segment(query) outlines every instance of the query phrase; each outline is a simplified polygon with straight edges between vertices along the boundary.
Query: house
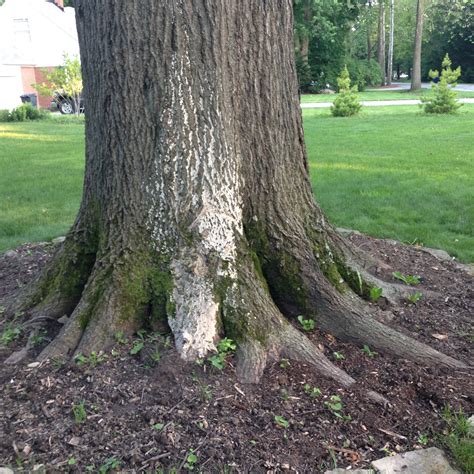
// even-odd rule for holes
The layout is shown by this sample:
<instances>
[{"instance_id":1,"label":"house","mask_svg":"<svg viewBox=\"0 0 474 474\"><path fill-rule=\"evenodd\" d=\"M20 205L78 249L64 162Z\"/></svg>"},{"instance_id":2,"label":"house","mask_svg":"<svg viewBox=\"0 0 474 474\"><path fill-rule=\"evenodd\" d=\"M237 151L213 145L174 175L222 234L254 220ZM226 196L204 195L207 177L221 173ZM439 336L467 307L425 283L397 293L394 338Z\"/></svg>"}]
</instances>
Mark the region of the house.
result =
<instances>
[{"instance_id":1,"label":"house","mask_svg":"<svg viewBox=\"0 0 474 474\"><path fill-rule=\"evenodd\" d=\"M44 82L42 70L60 66L63 62L63 57L65 53L71 56L79 55L79 49L75 19L75 13L73 8L63 6L63 0L6 0L0 8L0 109L11 109L21 104L20 95L31 93L38 95L32 85L36 83ZM38 97L39 105L43 107L49 107L51 99L46 97Z\"/></svg>"}]
</instances>

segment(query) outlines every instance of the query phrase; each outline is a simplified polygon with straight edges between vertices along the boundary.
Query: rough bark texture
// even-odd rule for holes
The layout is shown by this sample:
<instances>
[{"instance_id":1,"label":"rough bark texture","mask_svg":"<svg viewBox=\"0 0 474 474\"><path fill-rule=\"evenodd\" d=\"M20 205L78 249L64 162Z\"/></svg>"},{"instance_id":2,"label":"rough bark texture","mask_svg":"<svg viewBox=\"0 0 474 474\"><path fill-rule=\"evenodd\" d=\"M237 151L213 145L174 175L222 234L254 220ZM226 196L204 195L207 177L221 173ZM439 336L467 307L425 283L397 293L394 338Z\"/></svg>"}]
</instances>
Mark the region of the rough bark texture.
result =
<instances>
[{"instance_id":1,"label":"rough bark texture","mask_svg":"<svg viewBox=\"0 0 474 474\"><path fill-rule=\"evenodd\" d=\"M387 63L387 74L386 81L387 85L391 85L393 76L393 63L394 41L394 0L390 0L390 22L389 43Z\"/></svg>"},{"instance_id":2,"label":"rough bark texture","mask_svg":"<svg viewBox=\"0 0 474 474\"><path fill-rule=\"evenodd\" d=\"M313 198L308 172L292 45L292 2L288 0L263 0L170 2L82 0L76 4L87 108L86 137L86 171L83 199L77 220L47 271L22 295L22 307L31 309L33 320L70 315L59 336L41 353L41 358L100 350L110 344L116 330L132 333L141 327L153 328L159 322L168 322L180 354L189 361L207 354L224 334L238 342L238 373L243 380L257 382L268 361L284 356L304 361L348 387L356 381L328 361L287 319L299 314L314 318L324 329L342 338L426 363L457 367L464 365L381 324L363 301L372 286L383 286L388 297L398 297L398 288L380 282L367 271L368 262L335 233ZM378 394L368 393L373 400L384 401Z\"/></svg>"},{"instance_id":3,"label":"rough bark texture","mask_svg":"<svg viewBox=\"0 0 474 474\"><path fill-rule=\"evenodd\" d=\"M418 0L417 3L416 26L414 45L413 66L412 70L411 83L411 90L413 91L421 89L421 57L422 43L423 31L424 9L423 0Z\"/></svg>"},{"instance_id":4,"label":"rough bark texture","mask_svg":"<svg viewBox=\"0 0 474 474\"><path fill-rule=\"evenodd\" d=\"M381 0L379 4L378 32L377 43L377 61L380 67L382 74L382 81L381 85L385 85L386 63L385 56L386 52L385 27L385 0Z\"/></svg>"}]
</instances>

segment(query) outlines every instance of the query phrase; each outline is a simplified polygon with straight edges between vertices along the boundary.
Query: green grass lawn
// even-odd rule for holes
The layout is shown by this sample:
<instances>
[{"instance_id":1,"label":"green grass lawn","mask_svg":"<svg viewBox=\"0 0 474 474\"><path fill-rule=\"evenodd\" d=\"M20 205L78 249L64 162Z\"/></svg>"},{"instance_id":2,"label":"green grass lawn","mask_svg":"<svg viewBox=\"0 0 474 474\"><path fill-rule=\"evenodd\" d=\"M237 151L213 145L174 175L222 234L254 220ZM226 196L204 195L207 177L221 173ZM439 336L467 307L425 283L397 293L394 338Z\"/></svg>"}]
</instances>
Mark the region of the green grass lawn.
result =
<instances>
[{"instance_id":1,"label":"green grass lawn","mask_svg":"<svg viewBox=\"0 0 474 474\"><path fill-rule=\"evenodd\" d=\"M41 122L11 123L0 123L0 252L30 241L44 241L64 234L73 222L81 198L84 163L84 125L75 123L65 123L61 120L56 121L52 119Z\"/></svg>"},{"instance_id":2,"label":"green grass lawn","mask_svg":"<svg viewBox=\"0 0 474 474\"><path fill-rule=\"evenodd\" d=\"M419 99L422 97L433 97L433 92L429 89L424 89L421 91L416 92L387 90L385 91L373 91L367 90L358 94L360 99L365 101L396 100L408 100ZM336 96L336 94L303 94L301 97L301 103L309 103L332 102ZM458 98L474 98L474 92L470 92L458 91Z\"/></svg>"},{"instance_id":3,"label":"green grass lawn","mask_svg":"<svg viewBox=\"0 0 474 474\"><path fill-rule=\"evenodd\" d=\"M428 246L445 249L463 261L474 261L474 105L465 105L458 116L427 116L422 114L417 106L365 108L361 116L352 118L333 118L328 109L308 109L303 111L312 181L317 198L332 221L338 226L356 229L374 236L398 239L407 242L421 242ZM80 202L84 161L84 124L52 119L37 123L9 123L0 125L0 252L27 242L48 240L65 233L72 223Z\"/></svg>"},{"instance_id":4,"label":"green grass lawn","mask_svg":"<svg viewBox=\"0 0 474 474\"><path fill-rule=\"evenodd\" d=\"M306 141L309 155L312 183L318 200L330 219L338 226L352 228L377 237L392 238L407 242L420 242L427 246L444 249L463 261L474 261L474 105L465 105L458 116L429 116L422 113L417 106L406 106L366 108L360 117L346 118L333 118L328 109L307 109L303 111Z\"/></svg>"}]
</instances>

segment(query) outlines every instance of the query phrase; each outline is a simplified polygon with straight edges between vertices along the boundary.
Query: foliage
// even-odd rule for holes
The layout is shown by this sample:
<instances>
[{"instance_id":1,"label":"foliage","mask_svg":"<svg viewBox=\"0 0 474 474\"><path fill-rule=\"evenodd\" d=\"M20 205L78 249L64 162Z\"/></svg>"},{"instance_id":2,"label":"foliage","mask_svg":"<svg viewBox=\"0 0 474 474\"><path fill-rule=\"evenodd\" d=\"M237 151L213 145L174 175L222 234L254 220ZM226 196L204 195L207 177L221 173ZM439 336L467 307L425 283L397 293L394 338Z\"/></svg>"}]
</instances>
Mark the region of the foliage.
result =
<instances>
[{"instance_id":1,"label":"foliage","mask_svg":"<svg viewBox=\"0 0 474 474\"><path fill-rule=\"evenodd\" d=\"M329 86L335 87L337 73L342 67L346 58L347 39L354 22L366 0L350 0L352 2L328 0L294 0L294 21L295 45L298 77L300 88L303 92L312 92Z\"/></svg>"},{"instance_id":2,"label":"foliage","mask_svg":"<svg viewBox=\"0 0 474 474\"><path fill-rule=\"evenodd\" d=\"M382 79L382 73L379 64L374 60L359 59L347 58L347 68L353 84L356 86L358 91L363 91L367 85L376 85L381 83Z\"/></svg>"},{"instance_id":3,"label":"foliage","mask_svg":"<svg viewBox=\"0 0 474 474\"><path fill-rule=\"evenodd\" d=\"M193 450L192 451L191 449L186 458L186 462L184 465L185 468L191 471L196 467L196 462L197 464L198 459L196 455Z\"/></svg>"},{"instance_id":4,"label":"foliage","mask_svg":"<svg viewBox=\"0 0 474 474\"><path fill-rule=\"evenodd\" d=\"M208 358L212 366L220 370L223 370L225 366L225 362L228 356L235 352L236 348L237 348L236 344L232 339L228 338L223 338L219 343L217 349L218 353Z\"/></svg>"},{"instance_id":5,"label":"foliage","mask_svg":"<svg viewBox=\"0 0 474 474\"><path fill-rule=\"evenodd\" d=\"M421 280L421 277L417 275L410 275L408 274L406 275L398 271L392 273L393 277L405 283L405 284L414 286L419 284Z\"/></svg>"},{"instance_id":6,"label":"foliage","mask_svg":"<svg viewBox=\"0 0 474 474\"><path fill-rule=\"evenodd\" d=\"M374 351L372 351L368 345L364 345L362 351L365 354L369 357L373 358L374 357L378 355L378 353Z\"/></svg>"},{"instance_id":7,"label":"foliage","mask_svg":"<svg viewBox=\"0 0 474 474\"><path fill-rule=\"evenodd\" d=\"M377 287L374 287L370 288L370 299L372 302L376 302L382 295L383 290L382 289L382 288Z\"/></svg>"},{"instance_id":8,"label":"foliage","mask_svg":"<svg viewBox=\"0 0 474 474\"><path fill-rule=\"evenodd\" d=\"M72 408L72 412L74 417L75 422L79 424L85 422L87 418L87 413L85 408L85 404L83 401L78 404L73 404Z\"/></svg>"},{"instance_id":9,"label":"foliage","mask_svg":"<svg viewBox=\"0 0 474 474\"><path fill-rule=\"evenodd\" d=\"M414 293L409 295L407 298L410 303L415 304L421 299L422 295L422 293L417 291L417 292Z\"/></svg>"},{"instance_id":10,"label":"foliage","mask_svg":"<svg viewBox=\"0 0 474 474\"><path fill-rule=\"evenodd\" d=\"M52 70L46 69L42 71L46 79L43 83L32 85L41 95L52 96L56 91L64 96L72 99L75 114L79 114L80 110L80 97L82 93L83 85L82 81L81 64L77 56L71 58L66 53L63 58L63 65Z\"/></svg>"},{"instance_id":11,"label":"foliage","mask_svg":"<svg viewBox=\"0 0 474 474\"><path fill-rule=\"evenodd\" d=\"M462 69L461 81L466 82L474 82L474 2L467 0L432 0L428 6L426 26L427 27L426 44L423 61L423 70L425 76L441 62L447 52L455 64L461 65Z\"/></svg>"},{"instance_id":12,"label":"foliage","mask_svg":"<svg viewBox=\"0 0 474 474\"><path fill-rule=\"evenodd\" d=\"M289 427L289 423L284 417L279 415L275 415L274 418L275 423L279 426L285 429Z\"/></svg>"},{"instance_id":13,"label":"foliage","mask_svg":"<svg viewBox=\"0 0 474 474\"><path fill-rule=\"evenodd\" d=\"M362 106L361 105L357 96L357 86L351 86L351 79L346 65L337 80L339 92L331 107L331 113L337 117L346 117L358 114Z\"/></svg>"},{"instance_id":14,"label":"foliage","mask_svg":"<svg viewBox=\"0 0 474 474\"><path fill-rule=\"evenodd\" d=\"M297 318L297 319L304 330L308 332L313 330L315 327L315 321L312 319L305 319L303 315L299 315Z\"/></svg>"},{"instance_id":15,"label":"foliage","mask_svg":"<svg viewBox=\"0 0 474 474\"><path fill-rule=\"evenodd\" d=\"M456 86L456 82L461 74L460 66L454 70L450 67L452 63L447 53L442 63L442 67L441 76L438 70L430 70L429 75L432 80L432 88L434 92L434 98L430 100L428 99L422 99L424 103L424 110L426 113L451 114L456 112L461 106L456 99L458 94L451 88Z\"/></svg>"},{"instance_id":16,"label":"foliage","mask_svg":"<svg viewBox=\"0 0 474 474\"><path fill-rule=\"evenodd\" d=\"M0 110L0 122L5 122L9 121L16 122L21 122L31 120L39 120L47 118L49 116L49 112L32 106L30 103L24 103L10 112L6 110Z\"/></svg>"},{"instance_id":17,"label":"foliage","mask_svg":"<svg viewBox=\"0 0 474 474\"><path fill-rule=\"evenodd\" d=\"M443 411L443 418L447 425L447 434L440 435L440 441L443 446L450 450L452 455L462 472L474 472L474 431L466 416L460 408L457 412L446 405Z\"/></svg>"},{"instance_id":18,"label":"foliage","mask_svg":"<svg viewBox=\"0 0 474 474\"><path fill-rule=\"evenodd\" d=\"M315 398L321 396L322 394L321 390L317 387L312 387L310 384L306 383L303 387L304 390L306 394L310 396L310 398Z\"/></svg>"}]
</instances>

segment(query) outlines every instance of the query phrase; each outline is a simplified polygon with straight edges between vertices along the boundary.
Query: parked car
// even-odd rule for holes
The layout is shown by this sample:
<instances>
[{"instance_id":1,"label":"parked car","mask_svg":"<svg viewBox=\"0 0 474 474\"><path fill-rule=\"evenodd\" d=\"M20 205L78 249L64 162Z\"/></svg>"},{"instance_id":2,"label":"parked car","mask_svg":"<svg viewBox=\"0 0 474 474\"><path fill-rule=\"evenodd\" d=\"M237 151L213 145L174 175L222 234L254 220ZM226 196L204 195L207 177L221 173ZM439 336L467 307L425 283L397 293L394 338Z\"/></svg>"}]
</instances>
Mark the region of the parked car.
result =
<instances>
[{"instance_id":1,"label":"parked car","mask_svg":"<svg viewBox=\"0 0 474 474\"><path fill-rule=\"evenodd\" d=\"M53 110L57 109L63 114L71 114L76 113L76 106L73 98L69 96L58 91L56 91L53 96L53 100L51 104L51 109ZM79 101L79 112L84 114L84 107L83 98L80 94Z\"/></svg>"}]
</instances>

